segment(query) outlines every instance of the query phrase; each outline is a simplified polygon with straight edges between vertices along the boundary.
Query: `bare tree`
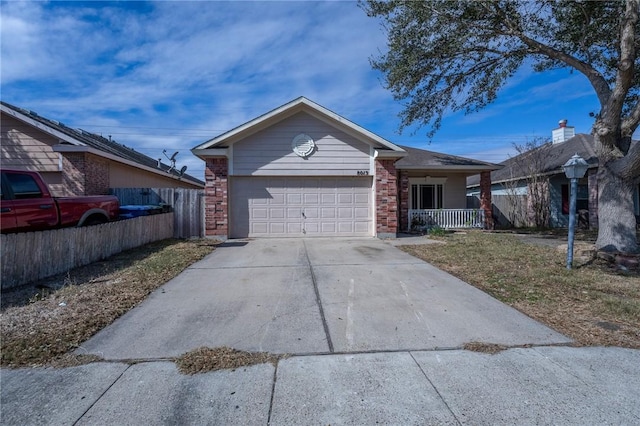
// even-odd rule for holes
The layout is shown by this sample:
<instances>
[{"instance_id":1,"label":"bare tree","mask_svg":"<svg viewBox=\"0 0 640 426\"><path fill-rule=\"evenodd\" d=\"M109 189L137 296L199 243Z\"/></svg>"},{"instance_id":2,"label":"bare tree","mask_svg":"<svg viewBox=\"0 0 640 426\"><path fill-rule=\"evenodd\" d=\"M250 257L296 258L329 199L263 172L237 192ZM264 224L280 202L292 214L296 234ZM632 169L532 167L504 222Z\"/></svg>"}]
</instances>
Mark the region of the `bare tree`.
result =
<instances>
[{"instance_id":1,"label":"bare tree","mask_svg":"<svg viewBox=\"0 0 640 426\"><path fill-rule=\"evenodd\" d=\"M541 138L537 138L522 144L513 144L518 154L513 160L515 166L521 173L521 178L526 185L527 189L527 206L528 218L534 227L545 228L549 226L550 214L550 200L549 179L545 169L550 159L550 152L551 143Z\"/></svg>"}]
</instances>

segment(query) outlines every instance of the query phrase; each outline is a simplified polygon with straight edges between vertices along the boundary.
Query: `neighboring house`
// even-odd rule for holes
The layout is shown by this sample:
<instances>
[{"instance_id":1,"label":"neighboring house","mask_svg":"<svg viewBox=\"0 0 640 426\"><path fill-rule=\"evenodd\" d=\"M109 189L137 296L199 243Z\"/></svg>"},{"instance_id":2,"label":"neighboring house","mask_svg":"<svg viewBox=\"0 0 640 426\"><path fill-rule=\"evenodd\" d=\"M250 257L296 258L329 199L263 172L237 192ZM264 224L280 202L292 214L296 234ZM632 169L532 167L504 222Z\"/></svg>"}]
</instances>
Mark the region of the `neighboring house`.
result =
<instances>
[{"instance_id":1,"label":"neighboring house","mask_svg":"<svg viewBox=\"0 0 640 426\"><path fill-rule=\"evenodd\" d=\"M447 226L482 226L483 210L466 210L466 177L482 172L489 196L489 172L501 166L493 164L396 145L305 98L301 97L206 142L191 151L206 162L205 214L206 235L222 238L320 236L368 236L391 237L409 228L425 212ZM489 199L484 207L490 212L491 203Z\"/></svg>"},{"instance_id":2,"label":"neighboring house","mask_svg":"<svg viewBox=\"0 0 640 426\"><path fill-rule=\"evenodd\" d=\"M592 227L597 227L598 219L598 190L597 181L598 159L595 152L593 136L588 134L575 134L575 127L566 126L566 120L561 120L559 128L552 130L552 141L537 148L520 154L500 163L504 167L491 173L491 189L494 199L499 197L528 196L531 190L530 177L532 171L531 164L539 163L537 175L548 194L549 220L549 227L567 227L569 214L570 184L561 167L576 153L588 162L589 167L585 177L578 182L577 201L577 210L583 213L581 219ZM480 176L472 176L467 180L468 195L478 195L480 191ZM499 215L504 221L509 223L510 212L498 212L494 211L494 217ZM635 198L635 214L639 215L638 200L638 188L636 188Z\"/></svg>"},{"instance_id":3,"label":"neighboring house","mask_svg":"<svg viewBox=\"0 0 640 426\"><path fill-rule=\"evenodd\" d=\"M34 112L1 102L0 139L2 167L35 171L39 172L55 196L71 196L108 194L111 188L204 188L204 182L186 174L182 175L165 164L109 139L82 130L70 128L59 122L42 117Z\"/></svg>"}]
</instances>

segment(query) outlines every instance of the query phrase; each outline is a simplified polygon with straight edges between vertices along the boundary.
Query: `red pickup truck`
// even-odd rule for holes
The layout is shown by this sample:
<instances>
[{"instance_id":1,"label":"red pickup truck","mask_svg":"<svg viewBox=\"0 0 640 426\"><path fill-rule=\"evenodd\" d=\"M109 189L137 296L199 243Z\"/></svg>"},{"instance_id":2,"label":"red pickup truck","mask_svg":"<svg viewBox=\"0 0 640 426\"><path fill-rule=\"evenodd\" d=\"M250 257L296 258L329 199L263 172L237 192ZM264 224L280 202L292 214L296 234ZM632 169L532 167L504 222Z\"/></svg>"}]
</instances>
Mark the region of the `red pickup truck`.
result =
<instances>
[{"instance_id":1,"label":"red pickup truck","mask_svg":"<svg viewBox=\"0 0 640 426\"><path fill-rule=\"evenodd\" d=\"M55 228L75 226L86 226L109 222L118 218L119 212L119 203L116 196L98 196L66 197L56 198L52 197L47 186L37 172L10 170L1 170L0 229L2 233L37 231Z\"/></svg>"}]
</instances>

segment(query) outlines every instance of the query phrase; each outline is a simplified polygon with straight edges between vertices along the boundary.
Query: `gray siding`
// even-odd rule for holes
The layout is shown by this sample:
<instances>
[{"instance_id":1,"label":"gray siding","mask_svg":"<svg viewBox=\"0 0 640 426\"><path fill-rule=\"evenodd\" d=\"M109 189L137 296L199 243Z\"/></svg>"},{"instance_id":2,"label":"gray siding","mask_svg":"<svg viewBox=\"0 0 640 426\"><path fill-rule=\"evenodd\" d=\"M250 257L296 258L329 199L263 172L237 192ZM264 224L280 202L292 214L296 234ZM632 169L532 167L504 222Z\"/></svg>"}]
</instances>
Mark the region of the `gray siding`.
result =
<instances>
[{"instance_id":1,"label":"gray siding","mask_svg":"<svg viewBox=\"0 0 640 426\"><path fill-rule=\"evenodd\" d=\"M299 113L232 145L232 175L258 176L357 176L359 171L368 171L371 175L370 146L314 117L306 113ZM316 144L316 151L305 159L293 153L291 145L293 138L302 133L309 135Z\"/></svg>"},{"instance_id":2,"label":"gray siding","mask_svg":"<svg viewBox=\"0 0 640 426\"><path fill-rule=\"evenodd\" d=\"M444 189L444 201L443 199L444 208L449 209L466 209L466 175L459 175L453 174L447 176L447 180Z\"/></svg>"}]
</instances>

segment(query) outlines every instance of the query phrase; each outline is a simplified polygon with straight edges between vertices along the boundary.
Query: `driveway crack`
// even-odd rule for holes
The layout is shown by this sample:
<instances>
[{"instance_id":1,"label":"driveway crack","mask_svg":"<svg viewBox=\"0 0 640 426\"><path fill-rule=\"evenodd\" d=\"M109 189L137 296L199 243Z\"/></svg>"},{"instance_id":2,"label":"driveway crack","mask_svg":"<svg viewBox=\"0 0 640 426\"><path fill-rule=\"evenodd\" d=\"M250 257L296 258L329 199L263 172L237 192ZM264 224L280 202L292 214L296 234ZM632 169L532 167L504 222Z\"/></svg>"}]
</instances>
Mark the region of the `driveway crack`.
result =
<instances>
[{"instance_id":1,"label":"driveway crack","mask_svg":"<svg viewBox=\"0 0 640 426\"><path fill-rule=\"evenodd\" d=\"M310 270L311 278L321 319L326 337L327 342L330 354L334 352L334 348L330 334L329 329L324 312L317 283L315 272L312 264L311 264L305 240L303 240L303 245L308 266Z\"/></svg>"}]
</instances>

